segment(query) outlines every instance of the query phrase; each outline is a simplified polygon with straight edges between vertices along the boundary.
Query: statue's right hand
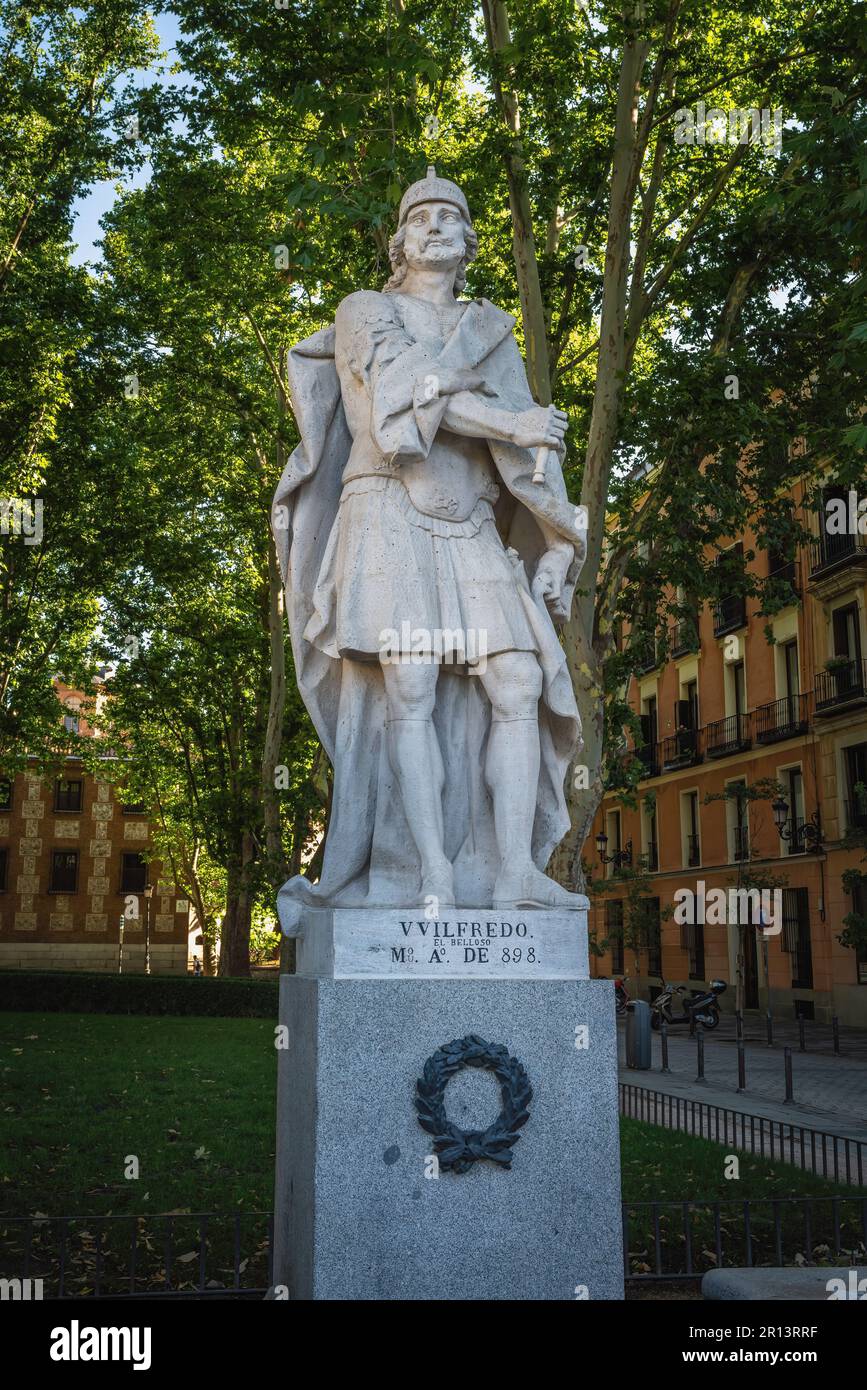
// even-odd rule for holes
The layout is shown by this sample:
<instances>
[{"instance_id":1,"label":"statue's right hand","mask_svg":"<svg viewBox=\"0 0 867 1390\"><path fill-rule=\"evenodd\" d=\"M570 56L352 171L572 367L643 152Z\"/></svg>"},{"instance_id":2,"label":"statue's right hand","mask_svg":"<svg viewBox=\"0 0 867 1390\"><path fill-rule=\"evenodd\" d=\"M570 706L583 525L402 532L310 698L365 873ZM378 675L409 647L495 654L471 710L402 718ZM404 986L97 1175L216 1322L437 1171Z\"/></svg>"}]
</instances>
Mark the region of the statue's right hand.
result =
<instances>
[{"instance_id":1,"label":"statue's right hand","mask_svg":"<svg viewBox=\"0 0 867 1390\"><path fill-rule=\"evenodd\" d=\"M531 449L545 445L562 452L568 420L564 412L551 405L546 407L533 407L516 415L516 426L512 437L514 443L520 447Z\"/></svg>"}]
</instances>

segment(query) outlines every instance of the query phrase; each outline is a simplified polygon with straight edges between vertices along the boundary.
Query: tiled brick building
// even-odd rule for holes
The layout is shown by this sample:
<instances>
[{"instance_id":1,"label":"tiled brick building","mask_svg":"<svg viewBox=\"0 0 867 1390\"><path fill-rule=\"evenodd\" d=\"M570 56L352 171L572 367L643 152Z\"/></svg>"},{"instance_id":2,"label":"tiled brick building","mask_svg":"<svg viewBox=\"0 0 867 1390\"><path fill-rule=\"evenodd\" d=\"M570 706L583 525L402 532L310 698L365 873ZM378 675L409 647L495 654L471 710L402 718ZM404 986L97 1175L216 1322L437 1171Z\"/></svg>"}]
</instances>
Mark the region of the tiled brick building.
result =
<instances>
[{"instance_id":1,"label":"tiled brick building","mask_svg":"<svg viewBox=\"0 0 867 1390\"><path fill-rule=\"evenodd\" d=\"M188 965L189 904L162 876L158 861L147 864L142 854L150 849L150 827L143 807L120 803L110 782L87 774L79 758L66 758L62 777L43 781L34 769L0 782L0 968L118 970L121 940L124 971L141 972L145 967L146 946L151 973L185 973Z\"/></svg>"}]
</instances>

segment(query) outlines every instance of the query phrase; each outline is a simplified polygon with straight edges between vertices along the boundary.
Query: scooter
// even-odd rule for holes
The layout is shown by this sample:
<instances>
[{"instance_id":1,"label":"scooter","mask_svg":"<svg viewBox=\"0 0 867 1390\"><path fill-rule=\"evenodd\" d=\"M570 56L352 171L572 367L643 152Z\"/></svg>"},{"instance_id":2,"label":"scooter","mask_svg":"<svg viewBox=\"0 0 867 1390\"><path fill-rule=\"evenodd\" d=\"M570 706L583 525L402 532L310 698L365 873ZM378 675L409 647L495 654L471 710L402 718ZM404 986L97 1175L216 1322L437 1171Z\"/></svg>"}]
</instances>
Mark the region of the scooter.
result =
<instances>
[{"instance_id":1,"label":"scooter","mask_svg":"<svg viewBox=\"0 0 867 1390\"><path fill-rule=\"evenodd\" d=\"M630 997L626 989L624 978L615 978L614 982L615 988L616 1015L621 1015L625 1013L630 1002Z\"/></svg>"},{"instance_id":2,"label":"scooter","mask_svg":"<svg viewBox=\"0 0 867 1390\"><path fill-rule=\"evenodd\" d=\"M697 991L686 997L686 985L667 985L651 1004L651 1027L657 1031L664 1021L668 1027L681 1025L690 1026L693 1019L707 1030L715 1029L721 1020L717 999L727 988L726 982L712 979L708 991ZM681 1009L677 1013L674 1008L674 996L680 996Z\"/></svg>"}]
</instances>

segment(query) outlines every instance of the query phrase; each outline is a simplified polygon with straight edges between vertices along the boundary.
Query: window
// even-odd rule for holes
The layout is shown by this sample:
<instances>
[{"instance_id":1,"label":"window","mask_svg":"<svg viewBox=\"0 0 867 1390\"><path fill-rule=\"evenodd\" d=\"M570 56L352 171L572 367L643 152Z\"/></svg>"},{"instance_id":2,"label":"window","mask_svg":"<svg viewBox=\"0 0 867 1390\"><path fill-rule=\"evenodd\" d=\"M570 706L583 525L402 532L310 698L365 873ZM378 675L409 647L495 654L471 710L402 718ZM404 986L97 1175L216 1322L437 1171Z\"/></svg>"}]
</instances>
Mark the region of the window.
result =
<instances>
[{"instance_id":1,"label":"window","mask_svg":"<svg viewBox=\"0 0 867 1390\"><path fill-rule=\"evenodd\" d=\"M56 813L80 813L82 808L82 780L74 780L58 779L55 785L55 794L54 809Z\"/></svg>"},{"instance_id":2,"label":"window","mask_svg":"<svg viewBox=\"0 0 867 1390\"><path fill-rule=\"evenodd\" d=\"M746 793L747 785L745 779L739 779L727 785L729 797L726 802L727 825L729 833L730 850L732 862L746 861L749 857L748 806Z\"/></svg>"},{"instance_id":3,"label":"window","mask_svg":"<svg viewBox=\"0 0 867 1390\"><path fill-rule=\"evenodd\" d=\"M655 695L642 700L643 710L640 716L641 736L642 745L638 752L638 756L644 764L647 776L655 776L658 772L658 718L657 699Z\"/></svg>"},{"instance_id":4,"label":"window","mask_svg":"<svg viewBox=\"0 0 867 1390\"><path fill-rule=\"evenodd\" d=\"M685 921L681 926L681 947L687 952L688 960L688 978L692 980L705 980L705 962L704 923L699 921L693 922Z\"/></svg>"},{"instance_id":5,"label":"window","mask_svg":"<svg viewBox=\"0 0 867 1390\"><path fill-rule=\"evenodd\" d=\"M792 988L813 989L813 975L808 893L808 888L787 888L783 890L783 923L782 948L791 955L792 971Z\"/></svg>"},{"instance_id":6,"label":"window","mask_svg":"<svg viewBox=\"0 0 867 1390\"><path fill-rule=\"evenodd\" d=\"M788 855L804 853L807 847L803 831L805 820L803 782L801 768L792 768L783 774L787 788L787 798L789 805L789 828L792 837L785 842Z\"/></svg>"},{"instance_id":7,"label":"window","mask_svg":"<svg viewBox=\"0 0 867 1390\"><path fill-rule=\"evenodd\" d=\"M143 893L147 883L147 864L139 853L124 853L122 857L121 882L120 892L128 894L139 894Z\"/></svg>"},{"instance_id":8,"label":"window","mask_svg":"<svg viewBox=\"0 0 867 1390\"><path fill-rule=\"evenodd\" d=\"M621 825L621 816L619 811L615 810L607 813L606 818L606 833L608 837L608 844L606 850L607 855L612 858L622 850ZM605 866L607 879L612 877L615 871L615 864L610 863Z\"/></svg>"},{"instance_id":9,"label":"window","mask_svg":"<svg viewBox=\"0 0 867 1390\"><path fill-rule=\"evenodd\" d=\"M701 864L700 817L698 794L695 790L682 794L681 801L681 809L683 844L683 861L685 867L697 867Z\"/></svg>"},{"instance_id":10,"label":"window","mask_svg":"<svg viewBox=\"0 0 867 1390\"><path fill-rule=\"evenodd\" d=\"M797 639L793 639L782 644L782 659L784 682L785 687L784 692L786 698L791 699L800 693L800 678Z\"/></svg>"},{"instance_id":11,"label":"window","mask_svg":"<svg viewBox=\"0 0 867 1390\"><path fill-rule=\"evenodd\" d=\"M846 778L846 829L867 829L867 742L851 746L845 749Z\"/></svg>"},{"instance_id":12,"label":"window","mask_svg":"<svg viewBox=\"0 0 867 1390\"><path fill-rule=\"evenodd\" d=\"M5 779L0 779L0 810L7 810L11 808L13 796L13 785L11 780Z\"/></svg>"},{"instance_id":13,"label":"window","mask_svg":"<svg viewBox=\"0 0 867 1390\"><path fill-rule=\"evenodd\" d=\"M858 609L855 603L834 610L832 617L833 652L834 657L856 661L860 661L860 638L858 620Z\"/></svg>"},{"instance_id":14,"label":"window","mask_svg":"<svg viewBox=\"0 0 867 1390\"><path fill-rule=\"evenodd\" d=\"M132 803L123 803L121 809L124 815L145 814L145 807L143 802L134 802Z\"/></svg>"},{"instance_id":15,"label":"window","mask_svg":"<svg viewBox=\"0 0 867 1390\"><path fill-rule=\"evenodd\" d=\"M0 892L6 891L7 883L8 851L6 847L0 847Z\"/></svg>"},{"instance_id":16,"label":"window","mask_svg":"<svg viewBox=\"0 0 867 1390\"><path fill-rule=\"evenodd\" d=\"M642 903L643 927L643 933L648 955L648 972L649 976L663 977L660 910L660 901L658 897L644 899Z\"/></svg>"},{"instance_id":17,"label":"window","mask_svg":"<svg viewBox=\"0 0 867 1390\"><path fill-rule=\"evenodd\" d=\"M49 893L74 894L77 890L78 866L79 856L78 851L54 850L52 854Z\"/></svg>"},{"instance_id":18,"label":"window","mask_svg":"<svg viewBox=\"0 0 867 1390\"><path fill-rule=\"evenodd\" d=\"M855 885L853 892L852 912L867 919L867 883L862 882ZM856 949L856 968L858 984L867 985L867 944L861 944Z\"/></svg>"},{"instance_id":19,"label":"window","mask_svg":"<svg viewBox=\"0 0 867 1390\"><path fill-rule=\"evenodd\" d=\"M657 834L657 821L655 804L644 801L643 809L644 854L646 858L648 871L654 872L658 870L659 864L659 858Z\"/></svg>"},{"instance_id":20,"label":"window","mask_svg":"<svg viewBox=\"0 0 867 1390\"><path fill-rule=\"evenodd\" d=\"M611 954L612 964L612 971L617 975L622 974L624 967L623 918L623 900L607 900L606 905L606 937Z\"/></svg>"}]
</instances>

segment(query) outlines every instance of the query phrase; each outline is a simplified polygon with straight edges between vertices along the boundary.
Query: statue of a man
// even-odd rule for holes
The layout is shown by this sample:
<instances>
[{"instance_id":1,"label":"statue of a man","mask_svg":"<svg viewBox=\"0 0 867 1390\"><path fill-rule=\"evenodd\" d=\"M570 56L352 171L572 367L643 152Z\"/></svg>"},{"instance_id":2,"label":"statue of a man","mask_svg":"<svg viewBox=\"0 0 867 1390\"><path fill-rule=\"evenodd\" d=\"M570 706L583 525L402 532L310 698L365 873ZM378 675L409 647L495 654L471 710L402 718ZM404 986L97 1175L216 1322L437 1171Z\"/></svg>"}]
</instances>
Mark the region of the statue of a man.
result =
<instances>
[{"instance_id":1,"label":"statue of a man","mask_svg":"<svg viewBox=\"0 0 867 1390\"><path fill-rule=\"evenodd\" d=\"M288 361L292 403L302 436L275 494L274 523L284 578L298 685L334 769L334 791L320 882L297 876L282 888L278 906L285 931L296 931L304 906L365 906L568 907L584 903L543 873L551 853L568 828L563 779L580 741L580 722L555 623L566 619L586 546L580 511L568 502L561 467L566 418L562 411L534 404L513 332L514 319L483 299L459 299L477 244L464 194L432 169L404 194L390 251L393 274L382 292L359 291L342 300L333 325L296 346ZM544 478L533 468L548 448Z\"/></svg>"}]
</instances>

